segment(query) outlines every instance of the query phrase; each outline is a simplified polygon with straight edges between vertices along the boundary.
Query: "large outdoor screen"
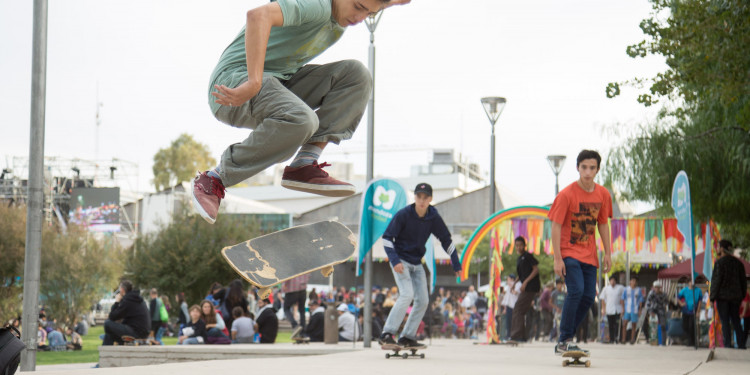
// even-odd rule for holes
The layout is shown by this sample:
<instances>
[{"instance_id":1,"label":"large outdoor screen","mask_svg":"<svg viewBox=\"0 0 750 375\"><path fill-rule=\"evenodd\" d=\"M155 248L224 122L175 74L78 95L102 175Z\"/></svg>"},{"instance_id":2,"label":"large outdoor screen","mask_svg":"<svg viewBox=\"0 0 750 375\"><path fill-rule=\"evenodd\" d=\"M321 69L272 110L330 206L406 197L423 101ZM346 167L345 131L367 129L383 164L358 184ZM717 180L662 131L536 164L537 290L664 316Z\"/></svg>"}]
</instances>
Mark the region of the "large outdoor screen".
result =
<instances>
[{"instance_id":1,"label":"large outdoor screen","mask_svg":"<svg viewBox=\"0 0 750 375\"><path fill-rule=\"evenodd\" d=\"M74 188L71 193L69 218L68 222L86 226L90 231L105 232L116 232L120 231L120 188Z\"/></svg>"}]
</instances>

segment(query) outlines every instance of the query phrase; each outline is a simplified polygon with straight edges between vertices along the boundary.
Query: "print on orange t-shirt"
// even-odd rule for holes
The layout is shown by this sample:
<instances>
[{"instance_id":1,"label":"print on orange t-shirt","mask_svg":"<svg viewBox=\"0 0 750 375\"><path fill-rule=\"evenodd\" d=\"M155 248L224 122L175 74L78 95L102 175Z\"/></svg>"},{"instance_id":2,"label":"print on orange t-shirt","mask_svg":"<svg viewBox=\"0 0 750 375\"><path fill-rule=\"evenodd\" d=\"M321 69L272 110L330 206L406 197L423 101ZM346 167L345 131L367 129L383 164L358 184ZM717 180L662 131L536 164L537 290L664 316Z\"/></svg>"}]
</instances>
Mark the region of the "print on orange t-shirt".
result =
<instances>
[{"instance_id":1,"label":"print on orange t-shirt","mask_svg":"<svg viewBox=\"0 0 750 375\"><path fill-rule=\"evenodd\" d=\"M598 260L596 248L595 232L598 223L606 224L612 216L612 201L608 190L600 185L596 184L593 192L587 192L576 182L569 185L558 194L548 214L550 220L561 225L560 251L563 258L571 257L588 264L598 267Z\"/></svg>"}]
</instances>

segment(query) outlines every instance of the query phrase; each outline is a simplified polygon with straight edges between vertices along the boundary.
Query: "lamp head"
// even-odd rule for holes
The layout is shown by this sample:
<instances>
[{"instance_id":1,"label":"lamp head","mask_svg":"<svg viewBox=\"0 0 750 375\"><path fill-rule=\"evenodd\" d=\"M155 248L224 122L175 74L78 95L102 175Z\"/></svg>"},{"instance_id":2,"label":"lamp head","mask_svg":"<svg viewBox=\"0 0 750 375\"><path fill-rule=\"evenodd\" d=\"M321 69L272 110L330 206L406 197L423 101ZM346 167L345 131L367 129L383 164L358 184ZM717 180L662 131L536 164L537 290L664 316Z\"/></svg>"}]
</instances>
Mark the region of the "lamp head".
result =
<instances>
[{"instance_id":1,"label":"lamp head","mask_svg":"<svg viewBox=\"0 0 750 375\"><path fill-rule=\"evenodd\" d=\"M485 97L480 100L488 117L492 125L494 125L502 112L506 103L506 99L502 97Z\"/></svg>"},{"instance_id":2,"label":"lamp head","mask_svg":"<svg viewBox=\"0 0 750 375\"><path fill-rule=\"evenodd\" d=\"M561 171L564 165L566 159L566 155L549 155L548 157L547 155L547 160L555 175L558 175Z\"/></svg>"}]
</instances>

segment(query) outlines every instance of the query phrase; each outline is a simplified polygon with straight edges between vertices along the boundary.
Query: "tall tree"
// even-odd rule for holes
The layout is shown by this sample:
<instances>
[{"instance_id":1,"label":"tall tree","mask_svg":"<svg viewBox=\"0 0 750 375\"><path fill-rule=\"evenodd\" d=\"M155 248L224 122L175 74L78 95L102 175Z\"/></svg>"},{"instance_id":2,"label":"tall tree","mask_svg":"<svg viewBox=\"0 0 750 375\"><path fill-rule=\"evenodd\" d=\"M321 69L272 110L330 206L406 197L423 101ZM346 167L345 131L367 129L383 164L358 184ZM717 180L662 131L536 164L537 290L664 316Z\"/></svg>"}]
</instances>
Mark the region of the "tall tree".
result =
<instances>
[{"instance_id":1,"label":"tall tree","mask_svg":"<svg viewBox=\"0 0 750 375\"><path fill-rule=\"evenodd\" d=\"M240 278L222 257L220 251L223 247L244 241L262 234L259 222L251 218L237 215L227 215L213 225L207 225L199 215L188 215L186 207L184 211L177 211L169 224L156 233L138 238L138 252L130 254L126 261L126 268L134 283L144 288L156 288L162 293L172 296L183 291L189 304L197 303L206 296L206 292L214 281L227 285L231 280Z\"/></svg>"},{"instance_id":2,"label":"tall tree","mask_svg":"<svg viewBox=\"0 0 750 375\"><path fill-rule=\"evenodd\" d=\"M154 164L152 168L154 176L153 183L157 191L170 187L182 182L189 181L198 170L202 171L207 169L216 165L216 160L210 156L210 151L206 145L197 141L189 134L183 133L171 143L169 147L161 149L154 155Z\"/></svg>"},{"instance_id":3,"label":"tall tree","mask_svg":"<svg viewBox=\"0 0 750 375\"><path fill-rule=\"evenodd\" d=\"M89 312L100 296L117 285L117 278L121 273L123 266L121 250L109 235L98 239L84 227L69 225L66 233L59 232L54 226L46 226L43 235L40 294L43 302L49 311L48 315L67 325L74 323L82 313Z\"/></svg>"},{"instance_id":4,"label":"tall tree","mask_svg":"<svg viewBox=\"0 0 750 375\"><path fill-rule=\"evenodd\" d=\"M82 314L88 312L99 296L106 290L111 288L122 268L120 253L116 245L109 238L97 239L84 228L73 225L69 225L66 233L62 233L56 225L44 225L42 237L40 287L40 303L47 307L48 317L57 319L61 324L71 324ZM25 247L25 230L26 206L12 206L0 205L0 281L4 284L0 288L0 319L4 322L21 314Z\"/></svg>"},{"instance_id":5,"label":"tall tree","mask_svg":"<svg viewBox=\"0 0 750 375\"><path fill-rule=\"evenodd\" d=\"M652 0L652 13L639 24L647 38L625 50L633 58L659 55L664 56L668 69L652 78L636 78L629 81L609 84L606 91L609 98L620 94L621 85L649 89L638 96L638 101L648 106L658 103L662 106L655 123L641 125L636 133L611 151L607 163L608 179L623 188L632 198L655 202L661 208L669 207L673 182L678 170L685 170L691 181L691 195L695 220L714 219L721 224L723 234L741 246L750 246L750 190L747 185L750 180L750 3L745 0Z\"/></svg>"}]
</instances>

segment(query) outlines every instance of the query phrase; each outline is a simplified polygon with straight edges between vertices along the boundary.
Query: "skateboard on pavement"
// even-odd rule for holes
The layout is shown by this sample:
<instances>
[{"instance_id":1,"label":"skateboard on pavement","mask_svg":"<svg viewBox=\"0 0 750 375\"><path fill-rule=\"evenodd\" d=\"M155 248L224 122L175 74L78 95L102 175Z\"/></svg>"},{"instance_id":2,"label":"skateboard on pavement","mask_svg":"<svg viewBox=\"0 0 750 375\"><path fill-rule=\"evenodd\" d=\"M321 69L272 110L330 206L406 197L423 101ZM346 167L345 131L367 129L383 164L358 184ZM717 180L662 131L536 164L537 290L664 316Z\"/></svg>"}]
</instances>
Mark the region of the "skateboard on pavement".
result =
<instances>
[{"instance_id":1,"label":"skateboard on pavement","mask_svg":"<svg viewBox=\"0 0 750 375\"><path fill-rule=\"evenodd\" d=\"M584 365L586 368L591 366L590 360L580 360L580 358L585 357L589 357L588 353L581 351L569 351L562 354L562 358L573 358L573 360L563 360L563 367L566 367L570 365Z\"/></svg>"},{"instance_id":2,"label":"skateboard on pavement","mask_svg":"<svg viewBox=\"0 0 750 375\"><path fill-rule=\"evenodd\" d=\"M303 274L319 270L327 278L333 271L333 266L349 259L356 250L356 238L347 227L337 221L324 221L311 224L297 226L262 236L222 249L222 254L231 267L246 280L260 289L258 294L263 300L270 294L272 286Z\"/></svg>"},{"instance_id":3,"label":"skateboard on pavement","mask_svg":"<svg viewBox=\"0 0 750 375\"><path fill-rule=\"evenodd\" d=\"M394 353L386 353L384 358L388 359L392 357L400 357L406 359L410 357L414 357L425 358L425 354L421 353L417 354L418 350L426 349L427 347L423 345L415 347L404 347L397 344L385 344L380 347L384 350L388 350ZM399 353L403 351L400 355Z\"/></svg>"}]
</instances>

